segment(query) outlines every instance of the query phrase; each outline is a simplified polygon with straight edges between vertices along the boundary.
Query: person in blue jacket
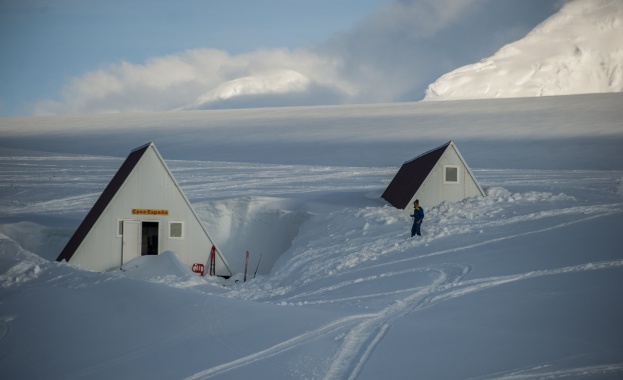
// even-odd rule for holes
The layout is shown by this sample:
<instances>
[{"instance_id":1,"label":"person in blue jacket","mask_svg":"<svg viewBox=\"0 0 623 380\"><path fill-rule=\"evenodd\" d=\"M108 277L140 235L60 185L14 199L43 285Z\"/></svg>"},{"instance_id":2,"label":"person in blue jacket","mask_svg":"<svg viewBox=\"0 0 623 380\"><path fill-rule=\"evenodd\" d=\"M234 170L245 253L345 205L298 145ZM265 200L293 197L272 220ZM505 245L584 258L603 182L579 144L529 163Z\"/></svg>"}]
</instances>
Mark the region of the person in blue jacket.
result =
<instances>
[{"instance_id":1,"label":"person in blue jacket","mask_svg":"<svg viewBox=\"0 0 623 380\"><path fill-rule=\"evenodd\" d=\"M411 231L411 237L412 237L416 235L421 236L421 232L420 230L422 221L424 217L424 210L419 205L419 201L417 198L414 202L414 211L412 215L410 215L414 220L413 225Z\"/></svg>"}]
</instances>

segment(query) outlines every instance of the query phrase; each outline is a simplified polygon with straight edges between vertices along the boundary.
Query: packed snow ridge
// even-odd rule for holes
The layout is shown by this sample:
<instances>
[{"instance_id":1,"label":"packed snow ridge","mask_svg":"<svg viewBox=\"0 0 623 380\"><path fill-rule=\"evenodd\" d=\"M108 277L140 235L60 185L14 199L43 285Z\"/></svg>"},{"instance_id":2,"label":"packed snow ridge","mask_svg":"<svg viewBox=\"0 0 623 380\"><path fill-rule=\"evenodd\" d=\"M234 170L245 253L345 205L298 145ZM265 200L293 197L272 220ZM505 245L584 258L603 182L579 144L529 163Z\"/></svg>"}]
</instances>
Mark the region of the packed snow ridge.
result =
<instances>
[{"instance_id":1,"label":"packed snow ridge","mask_svg":"<svg viewBox=\"0 0 623 380\"><path fill-rule=\"evenodd\" d=\"M426 89L425 100L448 100L525 97L617 92L623 92L623 2L619 0L577 0L568 3L558 12L543 22L522 39L504 46L492 56L475 63L457 69L440 77Z\"/></svg>"},{"instance_id":2,"label":"packed snow ridge","mask_svg":"<svg viewBox=\"0 0 623 380\"><path fill-rule=\"evenodd\" d=\"M308 78L298 72L291 70L278 70L258 75L241 77L221 84L215 88L200 96L192 103L180 108L180 110L195 110L219 108L231 102L232 99L248 96L285 94L290 93L300 93L308 89L311 82Z\"/></svg>"}]
</instances>

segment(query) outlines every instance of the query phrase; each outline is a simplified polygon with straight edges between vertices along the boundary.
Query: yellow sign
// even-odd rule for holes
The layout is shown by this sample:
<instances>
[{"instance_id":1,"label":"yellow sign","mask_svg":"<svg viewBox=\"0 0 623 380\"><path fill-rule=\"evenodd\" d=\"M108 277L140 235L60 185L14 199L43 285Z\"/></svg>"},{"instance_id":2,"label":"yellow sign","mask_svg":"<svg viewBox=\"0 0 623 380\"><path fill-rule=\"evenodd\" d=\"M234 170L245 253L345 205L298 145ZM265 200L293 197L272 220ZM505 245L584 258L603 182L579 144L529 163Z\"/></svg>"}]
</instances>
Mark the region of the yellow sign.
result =
<instances>
[{"instance_id":1,"label":"yellow sign","mask_svg":"<svg viewBox=\"0 0 623 380\"><path fill-rule=\"evenodd\" d=\"M169 211L168 210L156 209L132 209L132 214L135 215L169 215Z\"/></svg>"}]
</instances>

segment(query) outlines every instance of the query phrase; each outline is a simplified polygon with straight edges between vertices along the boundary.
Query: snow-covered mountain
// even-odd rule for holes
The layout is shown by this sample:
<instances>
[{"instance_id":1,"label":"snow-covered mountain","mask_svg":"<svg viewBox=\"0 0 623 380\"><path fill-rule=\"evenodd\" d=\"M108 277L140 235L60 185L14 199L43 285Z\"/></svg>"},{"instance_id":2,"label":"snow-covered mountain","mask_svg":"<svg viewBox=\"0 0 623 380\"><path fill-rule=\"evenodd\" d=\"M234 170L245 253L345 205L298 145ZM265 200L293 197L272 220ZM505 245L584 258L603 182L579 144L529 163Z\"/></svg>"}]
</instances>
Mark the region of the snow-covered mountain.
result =
<instances>
[{"instance_id":1,"label":"snow-covered mountain","mask_svg":"<svg viewBox=\"0 0 623 380\"><path fill-rule=\"evenodd\" d=\"M577 0L568 3L558 12L543 22L522 39L504 46L492 56L474 64L464 66L442 76L427 87L425 100L447 100L524 97L616 92L623 92L623 0Z\"/></svg>"},{"instance_id":2,"label":"snow-covered mountain","mask_svg":"<svg viewBox=\"0 0 623 380\"><path fill-rule=\"evenodd\" d=\"M492 56L445 74L427 87L424 100L454 100L526 97L617 92L623 91L623 0L574 0L568 2L556 13L535 28L523 38L504 46ZM314 75L292 68L256 72L223 82L176 110L199 110L285 106L302 106L331 104L337 102L354 102L353 91L345 90L344 86L332 87L330 75L326 73Z\"/></svg>"},{"instance_id":3,"label":"snow-covered mountain","mask_svg":"<svg viewBox=\"0 0 623 380\"><path fill-rule=\"evenodd\" d=\"M238 108L234 106L242 100L243 102L237 106L245 106L244 99L252 98L261 95L272 95L295 94L301 93L308 89L311 83L310 79L306 77L298 72L291 70L278 70L258 75L246 76L225 82L200 96L192 103L180 108L180 110L194 110L224 108Z\"/></svg>"}]
</instances>

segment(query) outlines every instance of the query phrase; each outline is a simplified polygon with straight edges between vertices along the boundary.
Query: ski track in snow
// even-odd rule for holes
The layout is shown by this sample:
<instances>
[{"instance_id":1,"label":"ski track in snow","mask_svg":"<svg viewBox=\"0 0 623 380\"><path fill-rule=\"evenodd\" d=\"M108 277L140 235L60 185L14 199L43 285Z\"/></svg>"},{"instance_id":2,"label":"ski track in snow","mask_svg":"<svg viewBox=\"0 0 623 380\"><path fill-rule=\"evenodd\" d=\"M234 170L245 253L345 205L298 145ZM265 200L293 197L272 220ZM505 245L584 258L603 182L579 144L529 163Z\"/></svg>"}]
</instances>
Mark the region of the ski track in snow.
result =
<instances>
[{"instance_id":1,"label":"ski track in snow","mask_svg":"<svg viewBox=\"0 0 623 380\"><path fill-rule=\"evenodd\" d=\"M449 264L445 267L423 267L394 271L390 271L340 282L327 287L321 287L311 291L273 299L272 302L287 304L302 304L309 305L358 300L380 296L393 295L391 304L378 312L367 316L361 316L362 321L352 327L343 339L342 345L326 373L324 379L355 379L365 365L372 352L396 319L408 314L431 306L437 303L518 281L567 273L623 267L623 260L590 263L550 270L540 270L517 274L465 281L460 281L472 270L468 265ZM486 222L475 227L480 228L485 224L487 228L553 217L579 214L588 216L571 221L519 234L510 235L463 246L399 260L390 260L380 264L364 265L339 273L343 275L391 266L432 256L455 253L501 241L553 230L622 212L622 204L599 205L585 208L567 208L518 216L505 219L502 223ZM329 293L343 287L416 272L433 272L437 272L437 278L429 285L407 289L402 289L388 293L367 294L343 298L331 298L323 297L319 300L313 300L314 296ZM409 295L395 298L405 292ZM259 360L258 356L252 360Z\"/></svg>"},{"instance_id":2,"label":"ski track in snow","mask_svg":"<svg viewBox=\"0 0 623 380\"><path fill-rule=\"evenodd\" d=\"M390 304L375 313L362 314L348 321L355 322L342 339L341 347L333 357L325 374L324 379L355 379L359 375L375 348L382 340L394 321L406 315L442 302L514 282L567 273L623 267L623 260L590 263L548 270L539 270L511 275L461 281L472 270L468 265L450 264L446 266L412 268L385 272L336 283L295 294L282 293L253 297L256 301L261 299L282 305L309 305L352 301L371 298L376 299L390 295ZM510 235L405 259L391 260L371 265L362 264L335 274L340 276L398 265L428 257L454 253L502 241L545 232L623 212L623 204L615 203L581 207L570 207L525 214L493 221L477 220L469 232L558 217L581 216L574 220L517 234ZM368 293L357 296L327 299L326 295L341 288L416 272L437 272L437 277L428 285L380 293ZM296 337L266 350L214 368L218 373L273 356L298 346L311 339L318 339L319 335L334 334L336 330L323 327L313 332ZM590 371L617 371L617 365L607 368L599 367L568 370L554 374L563 376L572 376ZM323 253L318 252L312 247L308 247L309 254L330 256L332 250L328 249ZM193 378L205 378L213 373L210 368ZM296 266L291 266L283 278L288 278L296 270ZM297 257L301 266L308 265L304 257ZM426 243L430 243L436 238L434 234ZM337 250L348 251L346 246ZM397 239L393 234L388 240Z\"/></svg>"},{"instance_id":3,"label":"ski track in snow","mask_svg":"<svg viewBox=\"0 0 623 380\"><path fill-rule=\"evenodd\" d=\"M550 364L518 370L507 373L500 373L489 376L473 378L466 380L521 380L544 379L582 378L590 377L600 375L604 376L606 375L613 376L609 378L620 378L620 375L623 374L623 363L608 364L573 368L557 370L549 369L552 365ZM613 375L619 375L616 377Z\"/></svg>"},{"instance_id":4,"label":"ski track in snow","mask_svg":"<svg viewBox=\"0 0 623 380\"><path fill-rule=\"evenodd\" d=\"M89 211L89 205L94 204L100 195L100 193L91 193L93 194L88 194L63 198L49 201L35 202L24 204L11 205L11 207L6 207L0 210L4 215L14 215L32 213L36 213L44 210L49 213L56 213L61 214L66 212L69 210L87 212Z\"/></svg>"},{"instance_id":5,"label":"ski track in snow","mask_svg":"<svg viewBox=\"0 0 623 380\"><path fill-rule=\"evenodd\" d=\"M334 333L340 330L359 319L369 317L366 313L347 317L334 321L314 330L305 333L258 352L227 363L222 364L205 370L186 378L188 380L207 379L252 363L269 358L302 345L318 339L326 335Z\"/></svg>"},{"instance_id":6,"label":"ski track in snow","mask_svg":"<svg viewBox=\"0 0 623 380\"><path fill-rule=\"evenodd\" d=\"M0 344L9 333L10 329L10 323L8 322L11 322L13 318L9 316L4 316L0 317Z\"/></svg>"},{"instance_id":7,"label":"ski track in snow","mask_svg":"<svg viewBox=\"0 0 623 380\"><path fill-rule=\"evenodd\" d=\"M619 213L623 211L619 208L621 204L616 204L614 205L605 205L602 207L597 207L593 210L599 209L600 213L599 214L576 220L559 224L545 228L512 235L505 236L500 238L491 239L472 244L449 249L430 253L428 254L392 261L354 269L353 271L359 271L368 270L372 268L377 268L416 260L420 260L428 257L454 253L506 240L545 232L598 218ZM547 213L543 215L553 216L553 213ZM529 219L519 218L525 220Z\"/></svg>"},{"instance_id":8,"label":"ski track in snow","mask_svg":"<svg viewBox=\"0 0 623 380\"><path fill-rule=\"evenodd\" d=\"M623 260L613 260L572 266L548 270L540 270L505 276L497 276L466 281L461 281L470 271L467 265L460 273L455 265L450 265L447 269L437 268L438 276L430 285L412 289L409 295L396 299L388 306L378 312L355 315L337 320L312 331L300 335L251 355L207 369L187 378L188 379L207 379L258 361L266 359L295 348L326 335L334 334L344 328L349 328L340 347L324 377L326 379L355 379L363 368L375 347L391 327L392 322L403 316L448 300L511 283L546 276L623 267ZM566 371L565 375L583 373L584 369L578 369L570 372ZM618 370L619 366L615 365L609 371ZM599 366L595 371L604 369ZM516 377L501 377L512 379Z\"/></svg>"},{"instance_id":9,"label":"ski track in snow","mask_svg":"<svg viewBox=\"0 0 623 380\"><path fill-rule=\"evenodd\" d=\"M421 289L404 298L397 300L391 305L372 317L365 320L350 330L344 339L342 346L325 375L325 379L355 379L364 365L370 353L381 340L393 321L400 317L427 306L431 300L431 296L437 288L444 284L460 281L464 274L458 277L448 277L446 272L441 271L437 279L429 286Z\"/></svg>"},{"instance_id":10,"label":"ski track in snow","mask_svg":"<svg viewBox=\"0 0 623 380\"><path fill-rule=\"evenodd\" d=\"M445 273L429 286L421 289L406 297L399 300L379 313L361 322L348 333L340 351L334 360L324 379L355 379L365 364L371 350L378 344L393 321L405 315L431 306L437 303L509 283L538 277L591 270L598 270L616 267L623 267L623 260L615 260L606 262L586 264L551 270L536 271L514 275L497 277L461 282L466 272L459 277L446 276Z\"/></svg>"}]
</instances>

